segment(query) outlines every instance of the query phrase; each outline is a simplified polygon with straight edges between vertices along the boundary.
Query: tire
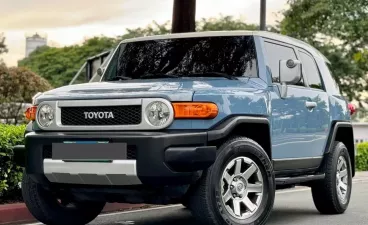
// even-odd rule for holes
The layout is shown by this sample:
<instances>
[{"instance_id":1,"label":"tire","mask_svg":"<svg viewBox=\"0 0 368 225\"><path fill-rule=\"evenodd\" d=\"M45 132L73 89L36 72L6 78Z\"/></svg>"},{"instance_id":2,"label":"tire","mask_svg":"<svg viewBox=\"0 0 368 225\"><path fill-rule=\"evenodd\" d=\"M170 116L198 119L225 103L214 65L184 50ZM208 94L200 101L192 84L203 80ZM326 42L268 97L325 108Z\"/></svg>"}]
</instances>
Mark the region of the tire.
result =
<instances>
[{"instance_id":1,"label":"tire","mask_svg":"<svg viewBox=\"0 0 368 225\"><path fill-rule=\"evenodd\" d=\"M65 206L63 206L51 192L45 189L39 184L35 183L26 173L24 173L22 183L22 193L24 201L28 209L35 218L39 221L45 224L50 225L63 225L67 224L80 225L84 225L92 221L100 214L104 207L106 203L96 202L79 202L77 203L73 202L73 206L68 208Z\"/></svg>"},{"instance_id":2,"label":"tire","mask_svg":"<svg viewBox=\"0 0 368 225\"><path fill-rule=\"evenodd\" d=\"M193 191L190 197L189 208L195 217L204 224L208 224L223 225L227 224L238 225L245 225L249 224L256 225L261 225L266 223L273 207L275 195L275 179L273 171L273 166L268 156L261 146L254 141L244 137L235 137L230 139L220 146L215 163L208 169L204 172L197 184L193 187ZM237 214L233 204L237 204L238 201L253 200L252 204L257 207L250 216L246 216L239 212L247 209L244 203L240 203L238 212ZM254 186L254 191L262 192L262 195L244 192L237 192L243 188L250 192L250 185L258 185L261 179L264 186L257 188ZM256 168L247 182L244 182L246 175L245 171L249 172L255 166ZM234 197L223 199L223 192L236 194L230 194ZM240 173L235 172L239 161L241 162ZM231 179L223 179L224 174L230 175ZM235 174L242 174L244 177L234 177ZM225 180L230 180L233 185L229 185ZM243 218L239 218L239 215L243 215ZM245 185L239 185L240 182Z\"/></svg>"},{"instance_id":3,"label":"tire","mask_svg":"<svg viewBox=\"0 0 368 225\"><path fill-rule=\"evenodd\" d=\"M350 201L352 186L352 172L350 156L346 147L342 142L335 142L332 151L328 154L324 160L323 171L325 174L325 178L320 181L316 181L316 183L312 184L312 194L314 203L318 211L322 214L341 214L345 212L348 207ZM346 169L346 178L340 179L341 182L346 182L347 186L346 190L345 195L340 198L338 189L337 184L340 184L339 188L342 194L344 193L343 186L338 181L338 166L340 167L339 161L343 158L345 161L345 165L342 161L342 170ZM344 175L345 172L339 172L339 174Z\"/></svg>"}]
</instances>

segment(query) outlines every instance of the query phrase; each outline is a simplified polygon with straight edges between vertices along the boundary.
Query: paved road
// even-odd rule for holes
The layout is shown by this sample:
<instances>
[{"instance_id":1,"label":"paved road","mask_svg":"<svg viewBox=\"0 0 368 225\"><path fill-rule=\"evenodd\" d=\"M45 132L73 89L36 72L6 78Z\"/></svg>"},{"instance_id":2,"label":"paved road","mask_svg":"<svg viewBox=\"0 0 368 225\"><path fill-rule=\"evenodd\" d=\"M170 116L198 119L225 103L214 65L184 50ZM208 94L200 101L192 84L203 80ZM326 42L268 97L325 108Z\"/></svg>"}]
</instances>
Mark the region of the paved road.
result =
<instances>
[{"instance_id":1,"label":"paved road","mask_svg":"<svg viewBox=\"0 0 368 225\"><path fill-rule=\"evenodd\" d=\"M353 187L352 199L348 209L345 214L334 216L328 216L320 215L313 204L310 189L304 188L287 190L278 192L276 196L275 205L273 212L267 225L286 225L290 224L307 225L313 224L334 225L350 225L348 224L361 225L368 224L368 209L367 205L368 195L368 180L357 180ZM171 206L157 209L153 209L134 212L110 214L111 215L102 215L90 224L92 225L119 225L123 224L146 225L199 225L187 210L180 206Z\"/></svg>"},{"instance_id":2,"label":"paved road","mask_svg":"<svg viewBox=\"0 0 368 225\"><path fill-rule=\"evenodd\" d=\"M368 209L367 205L368 195L368 172L358 174L354 181L352 197L348 210L344 214L331 216L320 215L315 208L309 188L305 188L301 187L296 189L284 190L277 192L273 212L267 225L292 225L296 224L301 225L319 224L326 225L368 225ZM175 205L152 209L148 209L128 212L124 212L101 215L89 225L189 225L201 225L191 215L189 211L185 209L180 205ZM35 223L31 225L39 225L42 223Z\"/></svg>"}]
</instances>

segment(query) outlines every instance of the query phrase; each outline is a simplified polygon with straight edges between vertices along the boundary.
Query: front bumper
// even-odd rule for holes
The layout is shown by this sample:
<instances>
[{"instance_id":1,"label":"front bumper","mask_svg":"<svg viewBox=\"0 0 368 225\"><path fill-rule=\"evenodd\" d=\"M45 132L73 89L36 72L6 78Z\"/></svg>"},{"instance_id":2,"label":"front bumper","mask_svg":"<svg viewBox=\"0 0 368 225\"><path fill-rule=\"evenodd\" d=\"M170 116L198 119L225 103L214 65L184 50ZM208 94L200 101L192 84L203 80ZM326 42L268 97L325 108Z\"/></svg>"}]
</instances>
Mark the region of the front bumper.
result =
<instances>
[{"instance_id":1,"label":"front bumper","mask_svg":"<svg viewBox=\"0 0 368 225\"><path fill-rule=\"evenodd\" d=\"M150 185L172 185L191 184L198 176L198 171L204 170L212 165L216 158L216 146L207 146L208 136L207 132L118 132L105 132L101 133L93 132L31 132L26 135L25 142L25 163L26 171L37 183L48 184L53 183L91 185L137 185L141 184ZM65 141L107 141L110 143L126 143L128 147L128 159L113 160L109 162L74 162L53 158L52 147L52 143L61 143ZM19 155L21 147L18 147L17 155ZM17 156L18 159L22 157Z\"/></svg>"}]
</instances>

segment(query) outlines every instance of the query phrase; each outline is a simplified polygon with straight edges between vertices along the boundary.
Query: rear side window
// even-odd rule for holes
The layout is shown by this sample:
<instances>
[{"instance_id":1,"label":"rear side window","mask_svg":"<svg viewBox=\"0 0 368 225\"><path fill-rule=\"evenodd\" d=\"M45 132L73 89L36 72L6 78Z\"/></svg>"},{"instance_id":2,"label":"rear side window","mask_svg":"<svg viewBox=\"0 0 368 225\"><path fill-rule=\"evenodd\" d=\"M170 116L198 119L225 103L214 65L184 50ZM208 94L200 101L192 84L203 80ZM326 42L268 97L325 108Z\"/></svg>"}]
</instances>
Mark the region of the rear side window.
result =
<instances>
[{"instance_id":1,"label":"rear side window","mask_svg":"<svg viewBox=\"0 0 368 225\"><path fill-rule=\"evenodd\" d=\"M293 48L281 45L268 42L265 42L264 44L266 52L267 61L272 73L272 80L275 84L280 82L280 73L279 62L280 60L297 59L295 52ZM298 85L304 86L303 78Z\"/></svg>"},{"instance_id":2,"label":"rear side window","mask_svg":"<svg viewBox=\"0 0 368 225\"><path fill-rule=\"evenodd\" d=\"M331 64L327 63L325 63L328 73L327 75L330 76L331 82L336 91L336 92L340 94L340 89L336 81L332 76L333 75L332 71Z\"/></svg>"},{"instance_id":3,"label":"rear side window","mask_svg":"<svg viewBox=\"0 0 368 225\"><path fill-rule=\"evenodd\" d=\"M301 59L303 69L304 77L307 77L310 88L323 89L323 87L319 72L316 64L314 60L310 55L305 53L301 51L299 51Z\"/></svg>"}]
</instances>

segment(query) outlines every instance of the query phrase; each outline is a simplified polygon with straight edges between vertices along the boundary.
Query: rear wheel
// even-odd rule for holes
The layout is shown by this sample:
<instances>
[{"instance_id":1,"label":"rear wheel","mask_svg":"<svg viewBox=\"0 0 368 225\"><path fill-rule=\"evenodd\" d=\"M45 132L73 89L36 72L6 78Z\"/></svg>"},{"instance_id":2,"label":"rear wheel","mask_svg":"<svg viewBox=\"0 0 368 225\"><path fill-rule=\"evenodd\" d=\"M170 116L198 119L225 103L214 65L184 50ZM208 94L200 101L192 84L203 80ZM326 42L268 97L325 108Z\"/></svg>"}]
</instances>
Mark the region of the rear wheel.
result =
<instances>
[{"instance_id":1,"label":"rear wheel","mask_svg":"<svg viewBox=\"0 0 368 225\"><path fill-rule=\"evenodd\" d=\"M24 202L31 213L36 219L45 224L50 225L63 225L67 224L80 225L84 225L92 221L100 214L106 203L98 202L77 202L65 195L61 196L61 195L56 196L50 191L43 188L40 184L36 183L24 172L22 183L22 191Z\"/></svg>"},{"instance_id":2,"label":"rear wheel","mask_svg":"<svg viewBox=\"0 0 368 225\"><path fill-rule=\"evenodd\" d=\"M351 163L348 151L346 147L343 143L339 142L335 142L333 149L326 157L324 164L325 179L317 182L312 185L312 194L315 206L320 213L325 214L340 214L345 212L349 204L351 195L352 185L352 174Z\"/></svg>"},{"instance_id":3,"label":"rear wheel","mask_svg":"<svg viewBox=\"0 0 368 225\"><path fill-rule=\"evenodd\" d=\"M265 224L269 216L273 206L275 194L275 185L272 164L266 153L259 144L252 140L244 137L237 137L229 140L220 147L216 161L203 175L198 184L194 188L190 201L189 207L194 215L205 224L214 224L218 225L227 224L240 224L244 225L251 224L258 225Z\"/></svg>"}]
</instances>

